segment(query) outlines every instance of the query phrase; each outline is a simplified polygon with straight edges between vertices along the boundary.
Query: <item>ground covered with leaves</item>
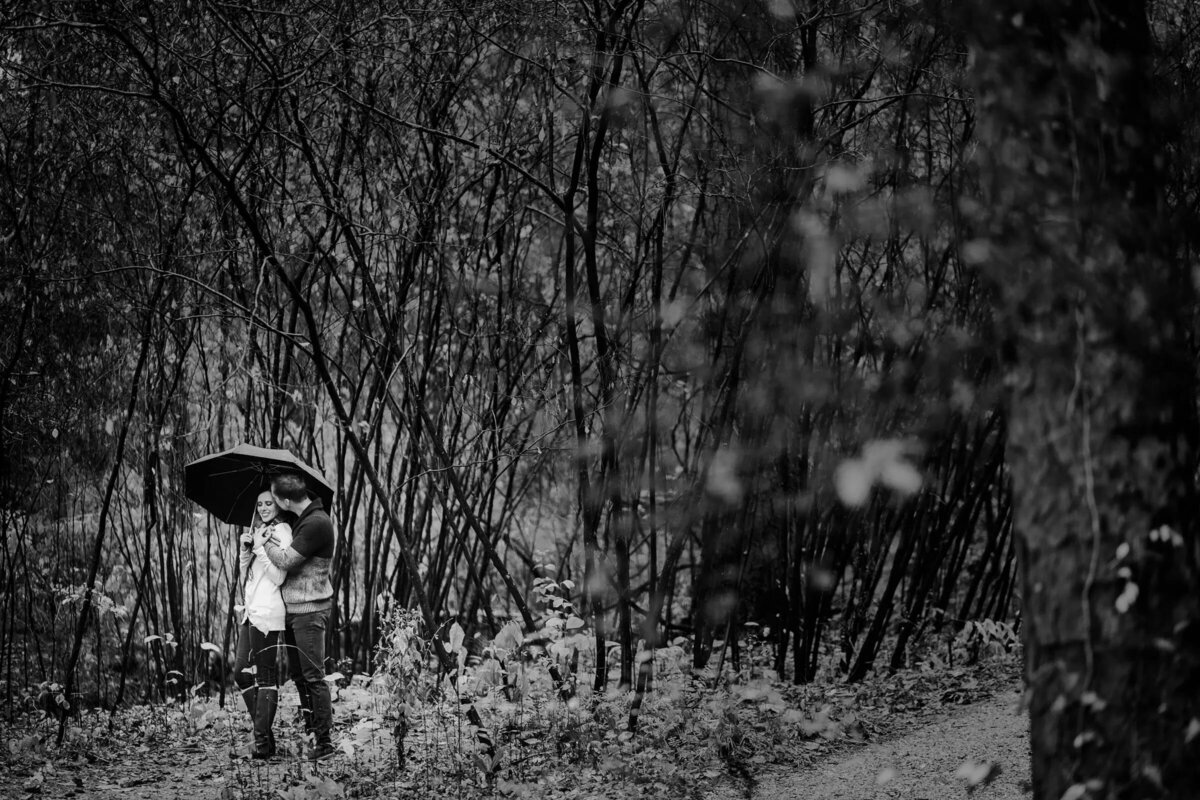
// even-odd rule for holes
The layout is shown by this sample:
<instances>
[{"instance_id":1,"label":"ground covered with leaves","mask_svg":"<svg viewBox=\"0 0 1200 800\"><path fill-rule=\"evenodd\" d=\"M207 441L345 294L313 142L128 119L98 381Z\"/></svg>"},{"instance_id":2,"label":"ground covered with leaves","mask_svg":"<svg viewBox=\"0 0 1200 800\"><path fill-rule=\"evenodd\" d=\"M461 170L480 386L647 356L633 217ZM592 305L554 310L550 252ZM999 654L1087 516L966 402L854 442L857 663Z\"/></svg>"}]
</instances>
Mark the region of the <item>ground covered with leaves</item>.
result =
<instances>
[{"instance_id":1,"label":"ground covered with leaves","mask_svg":"<svg viewBox=\"0 0 1200 800\"><path fill-rule=\"evenodd\" d=\"M965 706L926 708L915 721L916 727L895 738L884 739L802 768L779 769L759 776L753 800L911 800L1027 800L1031 792L1029 718L1023 707L1021 691L1011 691Z\"/></svg>"},{"instance_id":2,"label":"ground covered with leaves","mask_svg":"<svg viewBox=\"0 0 1200 800\"><path fill-rule=\"evenodd\" d=\"M86 713L68 719L62 747L54 745L59 721L42 711L9 710L11 724L5 727L0 795L7 797L167 798L370 798L424 796L543 798L638 797L705 798L751 796L759 779L783 769L803 769L842 758L865 745L894 739L919 727L932 711L955 708L1014 690L1019 684L1017 657L1009 656L967 668L931 667L874 678L853 686L835 682L796 686L755 670L714 678L712 671L664 670L642 707L637 733L627 731L632 692L591 693L582 680L576 696L564 701L555 686L531 684L518 703L495 690L463 697L448 693L408 707L406 732L393 697L376 679L363 675L336 682L334 758L314 764L299 759L301 741L295 692L286 686L276 732L291 753L265 763L230 759L229 750L249 740L249 720L244 710L206 699ZM485 725L482 730L469 723L469 699Z\"/></svg>"}]
</instances>

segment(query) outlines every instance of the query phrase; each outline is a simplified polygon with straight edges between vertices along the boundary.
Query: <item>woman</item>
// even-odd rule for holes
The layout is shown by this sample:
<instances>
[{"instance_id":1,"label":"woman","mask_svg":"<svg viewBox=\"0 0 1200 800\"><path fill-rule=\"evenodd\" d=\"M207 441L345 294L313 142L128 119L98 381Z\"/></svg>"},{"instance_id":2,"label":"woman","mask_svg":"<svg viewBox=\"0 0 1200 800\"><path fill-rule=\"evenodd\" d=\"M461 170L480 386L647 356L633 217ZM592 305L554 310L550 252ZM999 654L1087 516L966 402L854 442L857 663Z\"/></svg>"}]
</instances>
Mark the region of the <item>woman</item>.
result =
<instances>
[{"instance_id":1,"label":"woman","mask_svg":"<svg viewBox=\"0 0 1200 800\"><path fill-rule=\"evenodd\" d=\"M287 574L272 564L263 551L262 541L269 537L285 548L291 543L291 530L267 489L257 496L254 526L240 536L240 563L244 581L244 605L237 608L240 626L235 667L235 678L253 722L254 735L252 745L234 755L265 759L275 756L276 747L272 728L278 701L278 688L276 672L278 638L285 626L285 608L280 588Z\"/></svg>"}]
</instances>

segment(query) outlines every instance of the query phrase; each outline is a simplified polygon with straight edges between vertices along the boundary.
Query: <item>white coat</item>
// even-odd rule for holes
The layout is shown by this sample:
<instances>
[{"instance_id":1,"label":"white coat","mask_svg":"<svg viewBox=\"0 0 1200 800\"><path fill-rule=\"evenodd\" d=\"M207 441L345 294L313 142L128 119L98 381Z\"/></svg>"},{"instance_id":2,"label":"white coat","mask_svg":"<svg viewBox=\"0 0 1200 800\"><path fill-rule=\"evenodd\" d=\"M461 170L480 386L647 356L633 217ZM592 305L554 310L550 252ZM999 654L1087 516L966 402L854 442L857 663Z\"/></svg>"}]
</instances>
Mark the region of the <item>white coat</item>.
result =
<instances>
[{"instance_id":1,"label":"white coat","mask_svg":"<svg viewBox=\"0 0 1200 800\"><path fill-rule=\"evenodd\" d=\"M280 588L288 574L272 564L260 545L252 550L241 548L241 567L244 577L244 602L238 623L248 622L263 633L284 630L286 611ZM274 538L283 549L290 545L292 537L291 527L286 523L276 521L268 526Z\"/></svg>"}]
</instances>

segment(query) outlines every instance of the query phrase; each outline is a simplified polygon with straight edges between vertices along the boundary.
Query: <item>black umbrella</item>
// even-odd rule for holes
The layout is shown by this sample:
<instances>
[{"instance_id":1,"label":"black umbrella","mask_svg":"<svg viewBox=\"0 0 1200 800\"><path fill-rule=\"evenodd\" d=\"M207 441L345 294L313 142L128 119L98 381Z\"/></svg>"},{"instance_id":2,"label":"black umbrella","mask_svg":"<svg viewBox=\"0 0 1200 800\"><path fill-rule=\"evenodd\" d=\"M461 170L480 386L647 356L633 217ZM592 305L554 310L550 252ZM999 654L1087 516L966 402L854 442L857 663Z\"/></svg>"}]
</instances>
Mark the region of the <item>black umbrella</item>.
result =
<instances>
[{"instance_id":1,"label":"black umbrella","mask_svg":"<svg viewBox=\"0 0 1200 800\"><path fill-rule=\"evenodd\" d=\"M321 499L326 509L331 508L334 492L333 488L318 471L303 462L286 449L271 449L242 444L233 448L197 459L185 465L185 492L187 497L196 502L224 522L241 525L251 525L258 493L270 488L271 477L286 473L298 474L305 478L309 494Z\"/></svg>"}]
</instances>

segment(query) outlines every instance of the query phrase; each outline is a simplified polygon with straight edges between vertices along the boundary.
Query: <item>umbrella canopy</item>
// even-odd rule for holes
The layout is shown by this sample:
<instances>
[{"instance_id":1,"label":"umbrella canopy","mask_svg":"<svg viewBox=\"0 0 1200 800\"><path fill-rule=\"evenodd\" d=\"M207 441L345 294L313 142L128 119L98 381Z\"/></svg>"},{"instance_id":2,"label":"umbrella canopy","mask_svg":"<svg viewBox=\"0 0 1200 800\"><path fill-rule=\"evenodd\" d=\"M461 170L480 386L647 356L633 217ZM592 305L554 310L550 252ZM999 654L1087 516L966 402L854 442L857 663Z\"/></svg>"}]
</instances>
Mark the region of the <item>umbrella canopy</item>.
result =
<instances>
[{"instance_id":1,"label":"umbrella canopy","mask_svg":"<svg viewBox=\"0 0 1200 800\"><path fill-rule=\"evenodd\" d=\"M241 525L251 525L258 493L269 488L272 477L285 473L294 473L305 477L310 495L321 499L326 509L331 508L334 492L333 488L318 471L303 462L286 449L269 449L246 444L242 444L227 450L202 457L185 465L185 492L187 497L197 503L224 522Z\"/></svg>"}]
</instances>

